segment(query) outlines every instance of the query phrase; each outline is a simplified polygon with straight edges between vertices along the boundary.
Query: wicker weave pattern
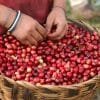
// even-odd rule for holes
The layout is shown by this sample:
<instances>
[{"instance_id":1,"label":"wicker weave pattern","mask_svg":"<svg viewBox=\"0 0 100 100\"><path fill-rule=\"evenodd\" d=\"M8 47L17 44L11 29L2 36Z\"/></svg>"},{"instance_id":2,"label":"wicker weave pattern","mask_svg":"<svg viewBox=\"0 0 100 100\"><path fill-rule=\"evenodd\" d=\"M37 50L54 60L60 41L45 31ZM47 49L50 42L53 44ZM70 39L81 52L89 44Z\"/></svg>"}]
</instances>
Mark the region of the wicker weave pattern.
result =
<instances>
[{"instance_id":1,"label":"wicker weave pattern","mask_svg":"<svg viewBox=\"0 0 100 100\"><path fill-rule=\"evenodd\" d=\"M16 82L10 79L3 76L0 76L0 88L2 96L3 99L1 100L85 100L85 97L88 100L92 100L93 96L95 95L95 91L98 86L100 86L100 76L96 76L96 77L86 82L74 85L63 87L65 86L50 86L46 85L42 86L34 86L26 82L18 81Z\"/></svg>"},{"instance_id":2,"label":"wicker weave pattern","mask_svg":"<svg viewBox=\"0 0 100 100\"><path fill-rule=\"evenodd\" d=\"M89 100L93 100L93 96L95 96L95 92L96 88L100 87L100 76L97 76L90 80L85 82L73 85L63 86L59 86L43 85L33 86L33 85L27 82L21 81L16 81L16 82L11 79L8 78L2 75L0 75L0 95L2 100L86 100L84 99ZM78 22L71 20L70 21L75 23L76 23L76 24L85 28L89 30L89 31L93 31L95 29L91 27L82 22Z\"/></svg>"}]
</instances>

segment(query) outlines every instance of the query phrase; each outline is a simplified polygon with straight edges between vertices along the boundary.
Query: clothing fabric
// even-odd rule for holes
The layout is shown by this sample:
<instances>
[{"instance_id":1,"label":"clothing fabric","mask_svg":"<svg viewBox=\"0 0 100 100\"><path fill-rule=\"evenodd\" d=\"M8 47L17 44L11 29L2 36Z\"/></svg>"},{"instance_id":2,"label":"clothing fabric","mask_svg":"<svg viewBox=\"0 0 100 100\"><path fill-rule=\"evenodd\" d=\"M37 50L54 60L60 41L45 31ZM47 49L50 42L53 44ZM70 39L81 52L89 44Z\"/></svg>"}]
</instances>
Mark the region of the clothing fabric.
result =
<instances>
[{"instance_id":1,"label":"clothing fabric","mask_svg":"<svg viewBox=\"0 0 100 100\"><path fill-rule=\"evenodd\" d=\"M32 17L37 20L40 24L44 24L49 13L52 7L53 2L52 4L53 0L0 0L0 4L2 4L15 10L22 10L20 11ZM0 29L1 32L3 30L1 29Z\"/></svg>"},{"instance_id":2,"label":"clothing fabric","mask_svg":"<svg viewBox=\"0 0 100 100\"><path fill-rule=\"evenodd\" d=\"M35 19L41 23L44 23L49 12L52 5L52 0L0 0L0 4L2 4L13 9L17 10L21 10L21 12L22 12L33 17Z\"/></svg>"}]
</instances>

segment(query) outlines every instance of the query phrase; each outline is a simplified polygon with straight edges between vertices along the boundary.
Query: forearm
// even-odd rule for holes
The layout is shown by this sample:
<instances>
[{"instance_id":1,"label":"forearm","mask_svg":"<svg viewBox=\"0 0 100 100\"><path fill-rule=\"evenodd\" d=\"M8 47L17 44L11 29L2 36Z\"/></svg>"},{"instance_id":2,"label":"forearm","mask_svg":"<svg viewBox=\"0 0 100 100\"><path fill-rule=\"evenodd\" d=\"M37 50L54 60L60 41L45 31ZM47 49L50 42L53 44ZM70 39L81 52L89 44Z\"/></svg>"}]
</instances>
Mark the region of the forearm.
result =
<instances>
[{"instance_id":1,"label":"forearm","mask_svg":"<svg viewBox=\"0 0 100 100\"><path fill-rule=\"evenodd\" d=\"M0 4L0 25L2 25L4 27L8 28L10 26L10 22L11 24L14 18L15 14L14 10L11 9Z\"/></svg>"},{"instance_id":2,"label":"forearm","mask_svg":"<svg viewBox=\"0 0 100 100\"><path fill-rule=\"evenodd\" d=\"M53 0L54 3L53 6L59 6L65 9L66 11L66 0Z\"/></svg>"}]
</instances>

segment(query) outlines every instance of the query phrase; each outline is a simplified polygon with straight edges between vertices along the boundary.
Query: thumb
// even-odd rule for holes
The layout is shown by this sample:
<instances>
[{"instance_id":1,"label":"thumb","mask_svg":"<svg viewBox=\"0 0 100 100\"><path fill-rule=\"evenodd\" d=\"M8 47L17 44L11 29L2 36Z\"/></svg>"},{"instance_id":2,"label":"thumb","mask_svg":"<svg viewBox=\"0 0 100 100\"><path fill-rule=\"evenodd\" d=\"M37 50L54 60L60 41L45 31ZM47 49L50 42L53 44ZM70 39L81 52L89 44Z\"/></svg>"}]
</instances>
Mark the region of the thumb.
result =
<instances>
[{"instance_id":1,"label":"thumb","mask_svg":"<svg viewBox=\"0 0 100 100\"><path fill-rule=\"evenodd\" d=\"M51 19L47 19L46 25L46 29L48 34L50 33L53 25L53 20Z\"/></svg>"}]
</instances>

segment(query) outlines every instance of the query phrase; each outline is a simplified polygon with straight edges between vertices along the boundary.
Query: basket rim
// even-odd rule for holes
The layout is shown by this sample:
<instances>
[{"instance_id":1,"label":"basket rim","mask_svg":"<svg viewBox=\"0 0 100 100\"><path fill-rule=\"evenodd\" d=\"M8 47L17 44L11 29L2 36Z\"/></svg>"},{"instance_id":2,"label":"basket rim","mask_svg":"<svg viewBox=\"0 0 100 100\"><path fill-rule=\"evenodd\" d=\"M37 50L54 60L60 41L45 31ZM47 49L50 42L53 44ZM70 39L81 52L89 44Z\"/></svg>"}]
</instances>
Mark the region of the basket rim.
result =
<instances>
[{"instance_id":1,"label":"basket rim","mask_svg":"<svg viewBox=\"0 0 100 100\"><path fill-rule=\"evenodd\" d=\"M40 87L53 89L51 88L65 88L69 89L73 88L71 89L75 88L74 89L78 87L83 87L87 85L88 84L98 82L96 81L100 82L100 75L96 75L96 76L88 80L83 82L77 83L70 85L61 85L63 86L59 85L43 85L37 84L39 85L34 85L28 82L24 81L20 80L22 81L16 81L7 77L3 75L0 75L0 78L5 79L13 84L14 84L18 85L16 84L22 85L22 83L23 83L30 86L31 87L35 87L33 86Z\"/></svg>"}]
</instances>

